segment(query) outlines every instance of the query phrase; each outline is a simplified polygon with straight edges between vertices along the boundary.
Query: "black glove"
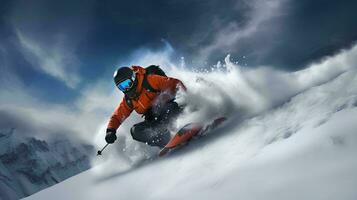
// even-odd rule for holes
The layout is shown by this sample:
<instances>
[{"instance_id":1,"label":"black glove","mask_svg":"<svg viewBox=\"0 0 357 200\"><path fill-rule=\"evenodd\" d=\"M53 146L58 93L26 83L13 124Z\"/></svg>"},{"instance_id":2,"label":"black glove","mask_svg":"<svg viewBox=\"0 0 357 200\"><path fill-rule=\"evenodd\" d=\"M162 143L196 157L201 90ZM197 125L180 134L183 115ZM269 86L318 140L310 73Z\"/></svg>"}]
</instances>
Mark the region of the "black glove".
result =
<instances>
[{"instance_id":1,"label":"black glove","mask_svg":"<svg viewBox=\"0 0 357 200\"><path fill-rule=\"evenodd\" d=\"M117 138L116 134L116 130L114 129L107 129L105 138L106 142L110 144L114 143Z\"/></svg>"}]
</instances>

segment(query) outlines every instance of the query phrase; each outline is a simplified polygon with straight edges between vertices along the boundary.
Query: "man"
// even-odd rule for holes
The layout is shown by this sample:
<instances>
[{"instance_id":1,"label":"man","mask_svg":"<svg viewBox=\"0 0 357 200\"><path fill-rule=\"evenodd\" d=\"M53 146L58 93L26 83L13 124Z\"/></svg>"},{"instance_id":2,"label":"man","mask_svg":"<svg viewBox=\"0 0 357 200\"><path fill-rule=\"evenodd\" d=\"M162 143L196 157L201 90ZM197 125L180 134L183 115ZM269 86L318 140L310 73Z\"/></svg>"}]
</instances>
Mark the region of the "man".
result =
<instances>
[{"instance_id":1,"label":"man","mask_svg":"<svg viewBox=\"0 0 357 200\"><path fill-rule=\"evenodd\" d=\"M139 114L143 115L145 119L144 121L134 125L130 131L133 138L138 141L146 143L152 146L164 147L170 141L170 132L168 131L168 127L175 117L181 112L182 108L174 101L177 90L181 87L182 89L187 90L180 80L166 76L165 73L157 66L153 65L146 68L143 68L139 66L126 67L122 67L115 71L114 76L114 81L119 90L124 93L124 97L121 102L112 115L108 124L105 139L108 144L114 143L117 138L116 131L123 122L131 113L134 109Z\"/></svg>"}]
</instances>

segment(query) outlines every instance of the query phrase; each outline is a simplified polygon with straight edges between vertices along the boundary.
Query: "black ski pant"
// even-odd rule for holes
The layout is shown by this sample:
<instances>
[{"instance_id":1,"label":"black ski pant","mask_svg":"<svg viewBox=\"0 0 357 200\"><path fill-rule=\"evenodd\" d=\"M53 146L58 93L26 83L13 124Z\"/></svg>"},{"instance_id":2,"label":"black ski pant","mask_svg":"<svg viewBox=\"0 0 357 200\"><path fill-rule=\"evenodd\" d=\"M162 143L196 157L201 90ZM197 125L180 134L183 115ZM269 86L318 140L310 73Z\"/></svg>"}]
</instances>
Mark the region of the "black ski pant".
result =
<instances>
[{"instance_id":1,"label":"black ski pant","mask_svg":"<svg viewBox=\"0 0 357 200\"><path fill-rule=\"evenodd\" d=\"M151 146L157 146L161 148L165 146L169 142L170 138L170 133L168 128L172 122L178 115L182 110L182 109L175 101L171 101L162 106L156 107L154 109L150 109L145 115L145 121L136 124L132 127L130 131L133 138L135 140L146 143Z\"/></svg>"}]
</instances>

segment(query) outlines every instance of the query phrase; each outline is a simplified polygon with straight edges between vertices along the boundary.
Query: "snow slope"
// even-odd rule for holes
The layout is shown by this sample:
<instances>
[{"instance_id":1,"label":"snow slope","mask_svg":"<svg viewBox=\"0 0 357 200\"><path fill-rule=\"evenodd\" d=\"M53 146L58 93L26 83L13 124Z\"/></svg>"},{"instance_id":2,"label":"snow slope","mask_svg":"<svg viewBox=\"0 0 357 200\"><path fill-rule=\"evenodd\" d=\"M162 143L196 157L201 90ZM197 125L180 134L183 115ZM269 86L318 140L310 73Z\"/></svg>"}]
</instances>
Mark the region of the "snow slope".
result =
<instances>
[{"instance_id":1,"label":"snow slope","mask_svg":"<svg viewBox=\"0 0 357 200\"><path fill-rule=\"evenodd\" d=\"M118 144L109 147L107 152L117 152L95 161L105 163L31 196L25 199L87 199L154 199L272 199L276 200L295 199L339 199L352 200L357 199L357 158L355 154L357 150L357 46L319 63L314 64L305 70L294 73L277 72L266 68L251 71L240 68L226 59L227 73L222 76L218 73L209 73L204 77L211 76L209 80L224 84L224 79L231 83L225 87L229 91L237 87L232 93L225 93L223 88L220 95L204 92L207 98L208 109L199 105L195 99L203 99L199 91L205 90L199 80L189 85L192 92L188 94L196 110L188 108L185 115L177 124L182 124L194 118L206 119L218 114L229 115L231 120L219 129L166 157L143 162L132 155L144 149L147 157L153 158L154 149L145 148L134 142L128 143L130 138L122 136ZM222 109L213 109L222 104L229 106ZM211 85L203 80L204 85Z\"/></svg>"}]
</instances>

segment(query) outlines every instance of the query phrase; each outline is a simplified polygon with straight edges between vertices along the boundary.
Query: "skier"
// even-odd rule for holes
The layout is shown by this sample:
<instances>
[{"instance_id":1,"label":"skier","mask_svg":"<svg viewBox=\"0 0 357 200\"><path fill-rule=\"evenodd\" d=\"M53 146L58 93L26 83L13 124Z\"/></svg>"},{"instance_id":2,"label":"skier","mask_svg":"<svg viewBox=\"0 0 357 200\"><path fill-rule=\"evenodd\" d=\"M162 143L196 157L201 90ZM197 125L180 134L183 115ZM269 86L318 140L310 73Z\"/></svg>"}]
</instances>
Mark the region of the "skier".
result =
<instances>
[{"instance_id":1,"label":"skier","mask_svg":"<svg viewBox=\"0 0 357 200\"><path fill-rule=\"evenodd\" d=\"M121 102L112 115L110 119L107 127L105 139L108 144L114 143L117 138L116 131L123 122L131 113L134 109L138 114L142 114L145 120L132 126L130 131L133 139L147 144L153 146L163 147L170 141L170 133L168 129L169 126L182 110L175 100L176 91L180 88L186 91L186 88L180 80L166 76L159 66L152 65L146 68L138 66L126 67L122 67L115 71L114 76L114 81L119 90L123 92L124 96Z\"/></svg>"}]
</instances>

